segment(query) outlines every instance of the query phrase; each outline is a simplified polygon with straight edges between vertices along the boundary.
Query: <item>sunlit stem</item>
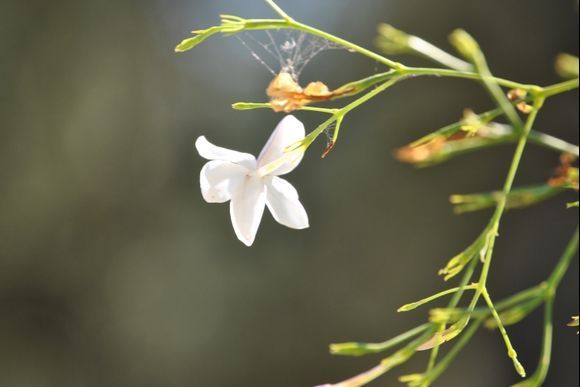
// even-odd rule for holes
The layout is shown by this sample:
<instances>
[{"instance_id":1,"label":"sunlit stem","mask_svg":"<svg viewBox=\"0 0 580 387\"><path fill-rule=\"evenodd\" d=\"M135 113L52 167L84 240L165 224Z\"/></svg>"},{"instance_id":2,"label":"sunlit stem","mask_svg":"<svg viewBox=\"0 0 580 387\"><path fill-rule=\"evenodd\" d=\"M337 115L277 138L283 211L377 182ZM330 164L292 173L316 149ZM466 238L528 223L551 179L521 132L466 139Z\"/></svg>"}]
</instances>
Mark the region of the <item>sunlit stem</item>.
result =
<instances>
[{"instance_id":1,"label":"sunlit stem","mask_svg":"<svg viewBox=\"0 0 580 387\"><path fill-rule=\"evenodd\" d=\"M548 287L553 293L559 285L578 249L579 241L579 232L578 227L563 254L554 270L551 274L548 280Z\"/></svg>"},{"instance_id":2,"label":"sunlit stem","mask_svg":"<svg viewBox=\"0 0 580 387\"><path fill-rule=\"evenodd\" d=\"M490 308L479 308L472 313L472 317L478 317L462 334L457 340L455 344L442 360L437 364L428 368L424 375L421 386L425 387L430 385L448 368L451 363L470 340L475 333L479 328L481 324L491 313ZM547 287L545 282L539 285L519 292L497 303L495 308L499 311L510 308L528 300L539 297L543 297Z\"/></svg>"},{"instance_id":3,"label":"sunlit stem","mask_svg":"<svg viewBox=\"0 0 580 387\"><path fill-rule=\"evenodd\" d=\"M457 78L482 81L483 77L481 74L469 71L461 71L453 69L425 68L415 67L407 67L399 69L391 70L387 72L379 73L360 80L348 83L338 88L337 91L351 89L350 93L339 93L339 98L354 95L376 84L383 82L392 77L397 75L412 76L429 76L453 78ZM572 80L548 86L543 88L537 85L516 82L502 78L492 76L487 78L495 82L499 85L511 89L521 89L531 93L541 93L545 90L545 98L569 91L578 88L578 80Z\"/></svg>"},{"instance_id":4,"label":"sunlit stem","mask_svg":"<svg viewBox=\"0 0 580 387\"><path fill-rule=\"evenodd\" d=\"M530 114L524 126L505 181L503 191L503 195L499 202L487 228L486 235L487 240L485 258L477 289L469 305L467 318L464 319L462 326L458 329L464 329L468 324L477 304L479 298L486 290L486 285L492 258L495 242L499 228L499 223L506 207L508 195L511 191L515 178L525 147L530 130L537 116L538 111L543 106L544 98L537 98L534 103L534 109ZM465 332L460 339L465 338ZM478 319L478 324L482 321ZM440 363L437 368L441 367Z\"/></svg>"},{"instance_id":5,"label":"sunlit stem","mask_svg":"<svg viewBox=\"0 0 580 387\"><path fill-rule=\"evenodd\" d=\"M380 343L364 343L358 342L336 343L330 345L330 353L337 355L357 356L374 353L382 352L392 348L409 340L425 331L432 324L426 323L405 332L395 337Z\"/></svg>"},{"instance_id":6,"label":"sunlit stem","mask_svg":"<svg viewBox=\"0 0 580 387\"><path fill-rule=\"evenodd\" d=\"M451 363L472 337L479 328L481 324L491 313L489 307L476 309L471 315L478 318L465 330L452 348L447 354L439 363L428 368L424 375L421 386L424 387L428 386L432 383L448 368ZM544 296L547 286L545 282L541 284L517 293L497 303L495 308L499 311L510 308L531 299ZM440 347L433 347L435 349Z\"/></svg>"},{"instance_id":7,"label":"sunlit stem","mask_svg":"<svg viewBox=\"0 0 580 387\"><path fill-rule=\"evenodd\" d=\"M458 287L446 290L433 295L415 302L404 305L397 310L399 312L404 312L413 310L419 307L437 299L447 295L455 293L461 290L474 290L477 288L477 284L468 285L463 287Z\"/></svg>"},{"instance_id":8,"label":"sunlit stem","mask_svg":"<svg viewBox=\"0 0 580 387\"><path fill-rule=\"evenodd\" d=\"M506 207L508 198L512 188L526 145L528 137L539 110L543 106L544 98L538 98L534 103L534 108L528 117L515 150L509 170L503 188L501 197L497 204L496 209L490 221L489 232L489 241L483 266L479 281L480 289L476 291L470 307L470 311L474 309L478 299L486 286L492 256L496 238L499 230L499 224Z\"/></svg>"},{"instance_id":9,"label":"sunlit stem","mask_svg":"<svg viewBox=\"0 0 580 387\"><path fill-rule=\"evenodd\" d=\"M537 387L542 386L546 378L550 366L552 349L553 331L553 307L554 299L550 297L545 301L544 310L544 325L543 332L542 349L538 365L534 374L525 380L512 386L513 387Z\"/></svg>"},{"instance_id":10,"label":"sunlit stem","mask_svg":"<svg viewBox=\"0 0 580 387\"><path fill-rule=\"evenodd\" d=\"M534 102L534 106L533 110L528 117L524 126L513 157L503 188L503 195L499 202L491 222L496 226L494 228L496 232L499 228L499 222L502 216L506 206L508 197L513 185L526 145L531 129L544 102L544 98L537 98Z\"/></svg>"},{"instance_id":11,"label":"sunlit stem","mask_svg":"<svg viewBox=\"0 0 580 387\"><path fill-rule=\"evenodd\" d=\"M517 358L517 353L513 347L506 330L496 309L486 288L483 288L482 295L488 306L495 320L503 338L508 352L508 356L513 361L515 369L521 377L526 377L526 372L524 368Z\"/></svg>"},{"instance_id":12,"label":"sunlit stem","mask_svg":"<svg viewBox=\"0 0 580 387\"><path fill-rule=\"evenodd\" d=\"M264 109L271 109L272 107L270 103L256 103L240 102L232 104L232 108L236 110L243 110ZM328 114L335 114L340 110L335 108L325 108L309 106L304 106L295 110L316 112Z\"/></svg>"},{"instance_id":13,"label":"sunlit stem","mask_svg":"<svg viewBox=\"0 0 580 387\"><path fill-rule=\"evenodd\" d=\"M240 17L235 15L225 14L220 14L220 17L222 21L222 23L231 23L242 22L245 20L244 19Z\"/></svg>"},{"instance_id":14,"label":"sunlit stem","mask_svg":"<svg viewBox=\"0 0 580 387\"><path fill-rule=\"evenodd\" d=\"M332 142L334 145L337 141L341 125L344 118L344 117L345 116L341 115L337 118L336 122L333 135Z\"/></svg>"},{"instance_id":15,"label":"sunlit stem","mask_svg":"<svg viewBox=\"0 0 580 387\"><path fill-rule=\"evenodd\" d=\"M544 318L544 328L542 350L540 361L537 369L534 374L534 378L538 386L541 386L544 382L548 373L551 359L553 332L553 310L555 297L550 297L545 301Z\"/></svg>"},{"instance_id":16,"label":"sunlit stem","mask_svg":"<svg viewBox=\"0 0 580 387\"><path fill-rule=\"evenodd\" d=\"M546 297L544 309L544 326L542 350L539 362L536 370L530 378L514 387L530 387L541 386L544 382L548 372L551 360L553 333L553 307L556 291L564 275L567 271L573 258L578 250L579 236L578 227L572 237L558 263L548 280L547 285Z\"/></svg>"},{"instance_id":17,"label":"sunlit stem","mask_svg":"<svg viewBox=\"0 0 580 387\"><path fill-rule=\"evenodd\" d=\"M478 287L468 307L467 316L460 324L457 329L463 330L469 324L470 318L475 310L479 298L486 289L486 285L490 267L496 238L498 234L500 220L505 210L508 196L511 191L515 178L527 141L529 133L538 113L544 102L544 98L537 98L534 103L534 109L528 117L522 131L504 184L502 197L497 204L496 209L483 235L487 238L484 262L478 283ZM461 338L465 337L465 332Z\"/></svg>"},{"instance_id":18,"label":"sunlit stem","mask_svg":"<svg viewBox=\"0 0 580 387\"><path fill-rule=\"evenodd\" d=\"M272 0L265 0L268 5L279 15L284 19L290 22L292 21L292 18L285 12Z\"/></svg>"},{"instance_id":19,"label":"sunlit stem","mask_svg":"<svg viewBox=\"0 0 580 387\"><path fill-rule=\"evenodd\" d=\"M543 298L546 292L547 286L546 282L542 282L542 283L538 285L519 292L507 298L495 303L496 310L500 312L524 303L528 302L533 299L538 298ZM472 317L479 318L485 318L489 316L490 312L489 307L479 307L472 313Z\"/></svg>"},{"instance_id":20,"label":"sunlit stem","mask_svg":"<svg viewBox=\"0 0 580 387\"><path fill-rule=\"evenodd\" d=\"M579 78L574 79L549 86L543 88L538 94L541 97L546 98L568 91L576 89L579 87Z\"/></svg>"},{"instance_id":21,"label":"sunlit stem","mask_svg":"<svg viewBox=\"0 0 580 387\"><path fill-rule=\"evenodd\" d=\"M406 67L401 64L360 46L315 28L299 22L290 22L290 27L304 31L309 33L329 40L368 57L393 69L401 69Z\"/></svg>"},{"instance_id":22,"label":"sunlit stem","mask_svg":"<svg viewBox=\"0 0 580 387\"><path fill-rule=\"evenodd\" d=\"M413 67L408 67L398 71L400 74L420 76L429 76L444 77L459 78L475 80L481 80L483 79L482 75L475 72L464 72L451 69L425 68ZM540 86L511 81L506 79L495 77L491 77L491 79L500 85L507 88L519 88L528 91L538 88Z\"/></svg>"},{"instance_id":23,"label":"sunlit stem","mask_svg":"<svg viewBox=\"0 0 580 387\"><path fill-rule=\"evenodd\" d=\"M393 77L398 75L398 72L394 70L392 70L382 73L375 74L371 76L355 81L350 82L344 85L337 88L334 92L336 96L331 99L337 99L347 97L358 94L367 89L373 86L386 81Z\"/></svg>"}]
</instances>

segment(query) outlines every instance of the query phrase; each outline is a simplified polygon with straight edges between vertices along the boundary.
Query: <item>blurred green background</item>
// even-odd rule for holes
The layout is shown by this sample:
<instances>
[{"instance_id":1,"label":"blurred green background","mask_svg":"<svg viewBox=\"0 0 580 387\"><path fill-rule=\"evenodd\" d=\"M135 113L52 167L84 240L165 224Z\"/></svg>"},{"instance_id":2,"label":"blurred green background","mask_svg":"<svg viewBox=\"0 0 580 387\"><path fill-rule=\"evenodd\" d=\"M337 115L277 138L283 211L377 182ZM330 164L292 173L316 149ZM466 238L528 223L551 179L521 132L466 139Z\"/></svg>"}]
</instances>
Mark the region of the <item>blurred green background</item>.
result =
<instances>
[{"instance_id":1,"label":"blurred green background","mask_svg":"<svg viewBox=\"0 0 580 387\"><path fill-rule=\"evenodd\" d=\"M347 116L338 145L325 161L319 159L325 142L315 144L298 169L287 178L298 188L312 224L306 231L288 230L266 215L253 248L246 248L234 236L226 205L207 205L200 196L198 174L204 162L193 149L194 138L203 134L216 144L256 154L281 116L269 111L237 112L228 107L236 101L262 101L271 75L234 39L213 38L189 53L175 54L172 47L192 30L216 24L220 13L266 18L273 14L260 0L145 0L60 1L0 0L0 387L191 386L306 386L340 380L373 366L380 358L336 358L326 352L330 341L383 340L423 321L427 309L400 315L396 307L448 287L435 274L450 257L472 242L487 221L489 213L454 216L447 201L448 195L494 189L502 185L513 148L504 147L462 157L435 168L417 170L393 160L393 149L461 117L464 106L480 111L493 107L480 85L462 80L423 78L404 82ZM387 0L279 0L279 4L295 18L372 48L377 23L385 21L447 48L446 36L455 27L463 27L479 40L496 75L541 84L557 82L552 59L560 52L578 53L578 17L576 1L514 0L466 1ZM564 202L574 196L553 199L529 210L508 213L504 220L490 279L493 296L498 299L545 279L577 224L577 212L564 210ZM480 332L439 382L440 386L504 386L517 380L498 332ZM554 357L547 386L578 386L578 340L573 329L564 326L578 310L578 265L576 260L562 285L556 304ZM332 87L377 72L377 64L344 50L320 54L300 77L304 82L321 79ZM574 92L550 100L540 116L536 127L578 144L578 93ZM541 339L541 311L509 331L525 365L532 371L536 365ZM544 182L557 164L559 155L530 145L516 183ZM427 355L423 354L371 386L395 385L397 375L423 370ZM323 118L313 113L298 113L310 130ZM406 63L424 63L414 58L404 58Z\"/></svg>"}]
</instances>

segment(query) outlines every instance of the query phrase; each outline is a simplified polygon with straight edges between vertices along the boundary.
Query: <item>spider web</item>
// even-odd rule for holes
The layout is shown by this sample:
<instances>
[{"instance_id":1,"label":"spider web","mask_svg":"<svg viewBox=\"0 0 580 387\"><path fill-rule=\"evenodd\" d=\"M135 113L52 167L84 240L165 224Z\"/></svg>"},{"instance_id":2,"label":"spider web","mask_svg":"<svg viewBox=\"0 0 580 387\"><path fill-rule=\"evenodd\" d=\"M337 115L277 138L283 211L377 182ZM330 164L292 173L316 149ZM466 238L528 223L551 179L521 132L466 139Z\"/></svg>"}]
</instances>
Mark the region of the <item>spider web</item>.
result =
<instances>
[{"instance_id":1,"label":"spider web","mask_svg":"<svg viewBox=\"0 0 580 387\"><path fill-rule=\"evenodd\" d=\"M345 49L342 46L323 38L311 35L301 31L289 30L278 30L274 31L266 30L262 34L246 32L235 35L241 43L259 63L263 65L274 77L283 71L288 72L297 82L301 73L311 60L321 53L328 50Z\"/></svg>"}]
</instances>

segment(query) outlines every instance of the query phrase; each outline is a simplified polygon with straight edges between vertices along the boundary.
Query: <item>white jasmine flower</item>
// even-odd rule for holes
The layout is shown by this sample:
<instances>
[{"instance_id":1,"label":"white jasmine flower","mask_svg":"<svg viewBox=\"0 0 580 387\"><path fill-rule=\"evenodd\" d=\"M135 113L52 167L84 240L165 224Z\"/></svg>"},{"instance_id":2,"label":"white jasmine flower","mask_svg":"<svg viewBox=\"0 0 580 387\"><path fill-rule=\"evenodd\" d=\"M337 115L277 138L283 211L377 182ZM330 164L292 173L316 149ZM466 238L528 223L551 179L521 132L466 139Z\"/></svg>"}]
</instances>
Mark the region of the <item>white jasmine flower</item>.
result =
<instances>
[{"instance_id":1,"label":"white jasmine flower","mask_svg":"<svg viewBox=\"0 0 580 387\"><path fill-rule=\"evenodd\" d=\"M253 155L215 146L202 136L197 139L195 145L200 156L211 161L205 164L200 173L200 184L203 197L208 203L222 203L230 201L230 214L233 227L237 237L247 246L251 246L254 240L266 205L277 222L293 229L303 229L309 227L307 214L299 199L296 189L287 181L279 177L292 171L300 162L304 152L300 150L284 152L287 147L304 138L305 134L304 125L291 114L282 119L273 132L257 159Z\"/></svg>"}]
</instances>

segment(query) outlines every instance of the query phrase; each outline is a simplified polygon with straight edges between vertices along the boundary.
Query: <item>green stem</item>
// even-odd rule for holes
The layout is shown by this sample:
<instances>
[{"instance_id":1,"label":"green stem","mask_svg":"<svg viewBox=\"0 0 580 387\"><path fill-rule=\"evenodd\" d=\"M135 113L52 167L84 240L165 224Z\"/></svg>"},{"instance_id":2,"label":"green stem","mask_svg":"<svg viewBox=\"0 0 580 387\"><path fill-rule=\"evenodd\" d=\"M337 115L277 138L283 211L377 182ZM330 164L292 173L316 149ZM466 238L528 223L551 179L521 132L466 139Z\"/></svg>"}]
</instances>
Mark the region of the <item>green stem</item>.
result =
<instances>
[{"instance_id":1,"label":"green stem","mask_svg":"<svg viewBox=\"0 0 580 387\"><path fill-rule=\"evenodd\" d=\"M524 368L518 360L516 350L514 349L510 339L498 313L486 288L484 288L482 294L488 306L491 313L495 320L500 331L506 346L508 353L508 357L513 360L514 366L518 373L522 377L526 377L526 372Z\"/></svg>"},{"instance_id":2,"label":"green stem","mask_svg":"<svg viewBox=\"0 0 580 387\"><path fill-rule=\"evenodd\" d=\"M542 385L547 375L551 359L553 331L553 309L555 297L550 297L546 300L544 314L544 335L542 347L542 352L539 366L537 372L538 385Z\"/></svg>"},{"instance_id":3,"label":"green stem","mask_svg":"<svg viewBox=\"0 0 580 387\"><path fill-rule=\"evenodd\" d=\"M363 96L342 108L340 110L338 114L344 115L381 93L388 88L393 85L397 82L403 78L400 76L395 76L390 79L381 85L377 87Z\"/></svg>"},{"instance_id":4,"label":"green stem","mask_svg":"<svg viewBox=\"0 0 580 387\"><path fill-rule=\"evenodd\" d=\"M564 275L567 271L573 258L578 250L579 238L579 230L577 228L555 268L547 281L547 287L544 311L544 329L542 347L542 351L538 365L536 370L530 378L514 387L534 387L541 386L545 380L550 366L551 358L553 335L553 307L557 289Z\"/></svg>"},{"instance_id":5,"label":"green stem","mask_svg":"<svg viewBox=\"0 0 580 387\"><path fill-rule=\"evenodd\" d=\"M491 313L490 308L481 308L474 311L471 315L477 318L461 336L456 343L443 359L436 365L428 369L425 374L421 387L427 387L432 383L448 368L451 363L472 337L479 328L483 321L487 319ZM541 297L545 292L547 284L543 283L539 285L517 293L501 301L496 304L496 310L500 311L511 307L535 297Z\"/></svg>"},{"instance_id":6,"label":"green stem","mask_svg":"<svg viewBox=\"0 0 580 387\"><path fill-rule=\"evenodd\" d=\"M391 70L386 72L375 74L371 76L355 81L350 82L337 88L334 92L336 96L332 98L333 100L337 99L351 96L359 93L377 84L387 81L393 77L398 75L398 72L394 70Z\"/></svg>"},{"instance_id":7,"label":"green stem","mask_svg":"<svg viewBox=\"0 0 580 387\"><path fill-rule=\"evenodd\" d=\"M502 192L503 194L499 201L494 214L491 220L490 232L492 232L491 240L495 240L499 229L499 223L506 207L509 194L510 193L527 143L528 137L538 113L542 106L544 101L543 98L539 98L535 101L533 110L529 115L517 144L507 176L504 185ZM484 287L486 282L492 253L493 253L493 244L488 250L481 277L480 284Z\"/></svg>"},{"instance_id":8,"label":"green stem","mask_svg":"<svg viewBox=\"0 0 580 387\"><path fill-rule=\"evenodd\" d=\"M335 355L358 356L381 352L385 351L405 342L418 335L428 329L431 325L430 323L426 323L405 332L395 337L380 343L365 343L357 342L335 343L330 345L330 352Z\"/></svg>"},{"instance_id":9,"label":"green stem","mask_svg":"<svg viewBox=\"0 0 580 387\"><path fill-rule=\"evenodd\" d=\"M479 308L472 313L472 316L477 318L474 323L463 333L456 343L444 358L435 366L428 369L425 374L421 386L424 387L428 386L436 380L448 367L458 354L469 341L474 334L479 328L482 322L488 318L491 312L489 308ZM495 308L499 311L512 307L520 303L525 302L535 297L542 297L546 289L546 284L544 283L517 293L497 303Z\"/></svg>"},{"instance_id":10,"label":"green stem","mask_svg":"<svg viewBox=\"0 0 580 387\"><path fill-rule=\"evenodd\" d=\"M236 110L245 110L262 109L264 108L271 109L272 105L269 103L260 103L240 102L232 104L232 108ZM295 110L318 112L328 114L335 114L341 109L330 108L326 108L310 106L304 106Z\"/></svg>"},{"instance_id":11,"label":"green stem","mask_svg":"<svg viewBox=\"0 0 580 387\"><path fill-rule=\"evenodd\" d=\"M547 286L545 282L538 285L519 292L507 298L500 301L495 304L496 310L500 312L527 302L535 298L539 297L543 298L546 292ZM472 317L477 319L489 317L490 311L488 307L477 307L471 314ZM463 313L469 313L466 309Z\"/></svg>"},{"instance_id":12,"label":"green stem","mask_svg":"<svg viewBox=\"0 0 580 387\"><path fill-rule=\"evenodd\" d=\"M579 230L577 228L558 263L547 281L533 287L517 293L497 303L495 309L499 311L510 308L528 300L538 297L546 297L546 301L544 319L544 334L542 354L538 367L534 375L525 381L517 385L519 387L536 387L542 384L547 374L550 362L552 339L552 329L553 301L555 297L555 292L575 255L578 249L579 241ZM488 317L492 311L488 308L474 310L472 316L477 318L476 322L464 333L446 357L434 368L429 372L425 374L426 382L424 386L428 385L441 375L462 348L475 332L474 326L478 325ZM448 358L451 353L455 354Z\"/></svg>"},{"instance_id":13,"label":"green stem","mask_svg":"<svg viewBox=\"0 0 580 387\"><path fill-rule=\"evenodd\" d=\"M284 19L288 21L292 21L292 18L287 14L276 4L275 4L273 0L265 0L268 5L279 15Z\"/></svg>"},{"instance_id":14,"label":"green stem","mask_svg":"<svg viewBox=\"0 0 580 387\"><path fill-rule=\"evenodd\" d=\"M377 378L397 366L409 360L417 352L417 348L423 344L438 331L439 324L428 324L429 326L422 335L415 339L406 346L387 358L383 359L379 365L362 374L343 382L342 386L361 386ZM476 264L471 264L463 275L460 288L465 287L471 278ZM457 305L465 289L463 289L455 293L448 307L453 308ZM436 357L438 346L436 346L431 354L435 353L434 362Z\"/></svg>"},{"instance_id":15,"label":"green stem","mask_svg":"<svg viewBox=\"0 0 580 387\"><path fill-rule=\"evenodd\" d=\"M537 368L533 375L527 380L513 387L538 387L543 384L547 376L551 360L553 335L553 313L554 297L548 297L545 302L544 309L544 322L543 333L542 350Z\"/></svg>"},{"instance_id":16,"label":"green stem","mask_svg":"<svg viewBox=\"0 0 580 387\"><path fill-rule=\"evenodd\" d=\"M404 305L398 309L398 312L403 312L410 311L430 302L446 295L455 293L461 290L475 290L477 287L477 285L468 285L468 286L452 288L438 293L426 298L420 300L416 302L411 303Z\"/></svg>"},{"instance_id":17,"label":"green stem","mask_svg":"<svg viewBox=\"0 0 580 387\"><path fill-rule=\"evenodd\" d=\"M488 239L484 263L478 283L478 287L468 307L468 315L461 322L455 323L462 325L457 328L461 330L469 324L471 314L473 313L478 302L479 298L486 289L486 285L492 258L495 242L499 228L499 224L507 203L507 199L513 185L517 171L519 167L530 130L537 116L539 110L542 106L544 100L540 97L535 100L534 109L530 114L525 124L516 148L503 188L503 195L499 202L487 228L486 234Z\"/></svg>"},{"instance_id":18,"label":"green stem","mask_svg":"<svg viewBox=\"0 0 580 387\"><path fill-rule=\"evenodd\" d=\"M545 282L543 282L540 284L535 286L519 292L511 296L496 303L496 310L501 311L507 309L536 297L543 296L546 290L547 286ZM483 307L480 311L476 311L476 314L481 312L482 316L480 317L487 317L489 314L489 309Z\"/></svg>"},{"instance_id":19,"label":"green stem","mask_svg":"<svg viewBox=\"0 0 580 387\"><path fill-rule=\"evenodd\" d=\"M457 78L482 81L483 77L478 73L466 71L461 71L450 69L427 68L408 67L376 74L356 81L350 82L336 89L336 91L346 90L350 90L350 92L339 93L338 97L333 99L347 97L359 93L366 89L391 78L398 75L415 77L420 76L429 76ZM522 89L528 92L539 94L540 97L546 98L578 88L577 82L568 81L544 87L530 84L524 84L492 76L491 80L504 87L512 89ZM494 109L490 113L494 112L498 117L504 111L499 108L496 114Z\"/></svg>"},{"instance_id":20,"label":"green stem","mask_svg":"<svg viewBox=\"0 0 580 387\"><path fill-rule=\"evenodd\" d=\"M551 274L548 280L548 289L553 293L559 285L578 249L579 239L579 232L578 228L577 228L571 240L565 250L557 265L554 270Z\"/></svg>"},{"instance_id":21,"label":"green stem","mask_svg":"<svg viewBox=\"0 0 580 387\"><path fill-rule=\"evenodd\" d=\"M538 93L538 96L545 98L568 91L573 90L579 87L579 78L566 81L553 85L545 87Z\"/></svg>"},{"instance_id":22,"label":"green stem","mask_svg":"<svg viewBox=\"0 0 580 387\"><path fill-rule=\"evenodd\" d=\"M473 72L466 72L449 69L428 68L408 67L398 72L407 75L424 76L422 75L428 76L447 77L468 79L475 80L483 80L483 75ZM538 88L537 85L526 84L520 83L497 77L491 77L491 80L504 87L509 88L516 88L528 91Z\"/></svg>"},{"instance_id":23,"label":"green stem","mask_svg":"<svg viewBox=\"0 0 580 387\"><path fill-rule=\"evenodd\" d=\"M397 71L399 75L429 75L445 77L451 77L478 80L484 80L485 77L475 72L470 72L446 69L407 67L402 64L389 59L363 47L331 34L292 19L288 17L288 19L248 19L244 21L243 30L250 30L277 29L293 29L305 32L328 40L338 44L348 49L368 57ZM489 79L504 87L511 88L517 88L525 90L529 92L541 90L545 90L536 85L525 84L496 77L490 77ZM568 81L557 87L551 88L546 88L545 97L548 97L575 88L573 81ZM384 76L383 73L378 76Z\"/></svg>"}]
</instances>

